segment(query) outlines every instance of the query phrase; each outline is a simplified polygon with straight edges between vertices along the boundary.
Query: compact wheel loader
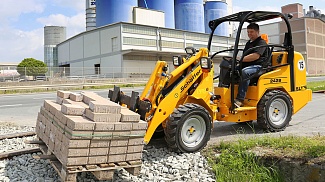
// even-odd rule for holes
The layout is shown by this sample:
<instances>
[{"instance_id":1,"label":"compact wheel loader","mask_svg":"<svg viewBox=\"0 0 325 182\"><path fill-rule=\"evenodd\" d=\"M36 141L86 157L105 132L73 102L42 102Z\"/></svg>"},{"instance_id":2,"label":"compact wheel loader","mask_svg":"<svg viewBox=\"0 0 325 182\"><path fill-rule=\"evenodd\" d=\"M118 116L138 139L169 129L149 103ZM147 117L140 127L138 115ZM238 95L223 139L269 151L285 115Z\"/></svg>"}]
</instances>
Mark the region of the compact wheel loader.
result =
<instances>
[{"instance_id":1,"label":"compact wheel loader","mask_svg":"<svg viewBox=\"0 0 325 182\"><path fill-rule=\"evenodd\" d=\"M149 143L154 134L164 133L168 147L176 152L196 152L204 148L209 140L214 121L222 121L238 123L247 122L254 120L264 129L273 132L285 130L291 120L292 115L296 113L312 99L312 91L306 87L306 64L303 57L299 52L295 52L292 42L292 35L289 20L292 16L288 14L283 14L278 12L250 11L245 11L210 21L208 26L212 29L209 39L207 48L201 48L197 50L191 47L184 48L188 56L179 56L173 57L173 64L175 68L172 72L168 74L168 64L164 61L158 61L142 93L132 92L132 96L127 96L117 87L109 91L109 98L115 102L126 106L131 110L139 113L142 120L148 121L148 128L144 138L145 143ZM243 107L236 108L233 101L237 93L238 82L242 81L241 69L237 70L235 66L242 66L243 57L251 50L260 47L254 47L243 53L239 60L236 59L242 49L239 49L239 44L241 32L244 23L257 22L268 20L280 17L287 27L282 45L266 44L268 55L261 70L252 76ZM233 48L212 53L211 49L214 32L218 25L227 21L239 22L237 35ZM214 65L212 60L217 56L221 56L226 55L220 65L220 75L214 78ZM218 86L214 87L214 79L219 79Z\"/></svg>"}]
</instances>

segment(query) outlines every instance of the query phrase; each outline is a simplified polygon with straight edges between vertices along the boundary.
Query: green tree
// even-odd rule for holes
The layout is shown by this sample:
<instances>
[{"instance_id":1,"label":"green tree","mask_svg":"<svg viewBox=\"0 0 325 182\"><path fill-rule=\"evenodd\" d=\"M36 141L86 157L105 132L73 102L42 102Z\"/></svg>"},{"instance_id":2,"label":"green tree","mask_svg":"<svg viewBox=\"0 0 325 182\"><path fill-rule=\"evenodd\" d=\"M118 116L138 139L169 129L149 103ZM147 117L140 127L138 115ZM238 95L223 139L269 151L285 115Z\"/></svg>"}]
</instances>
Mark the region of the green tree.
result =
<instances>
[{"instance_id":1,"label":"green tree","mask_svg":"<svg viewBox=\"0 0 325 182\"><path fill-rule=\"evenodd\" d=\"M33 58L26 58L20 62L17 67L17 69L18 73L22 76L36 76L43 75L48 71L47 66L45 63L39 60L37 60Z\"/></svg>"}]
</instances>

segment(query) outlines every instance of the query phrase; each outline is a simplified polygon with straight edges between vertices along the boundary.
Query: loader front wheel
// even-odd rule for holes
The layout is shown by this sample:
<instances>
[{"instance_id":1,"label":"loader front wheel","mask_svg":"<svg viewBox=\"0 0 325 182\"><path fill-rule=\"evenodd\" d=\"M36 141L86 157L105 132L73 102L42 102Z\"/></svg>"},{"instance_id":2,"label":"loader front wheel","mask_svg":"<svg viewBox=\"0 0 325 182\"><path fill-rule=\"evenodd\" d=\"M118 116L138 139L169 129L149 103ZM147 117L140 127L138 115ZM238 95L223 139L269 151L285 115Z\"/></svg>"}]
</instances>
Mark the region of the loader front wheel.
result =
<instances>
[{"instance_id":1,"label":"loader front wheel","mask_svg":"<svg viewBox=\"0 0 325 182\"><path fill-rule=\"evenodd\" d=\"M283 130L288 126L290 121L291 121L292 115L292 102L290 98L285 92L278 90L273 90L271 91L266 93L261 99L258 104L258 113L257 122L262 128L272 132L282 131Z\"/></svg>"},{"instance_id":2,"label":"loader front wheel","mask_svg":"<svg viewBox=\"0 0 325 182\"><path fill-rule=\"evenodd\" d=\"M212 121L211 117L208 111L203 107L197 104L188 103L184 105L180 105L170 116L166 124L165 133L165 139L169 148L176 152L182 152L186 153L195 152L199 151L205 147L210 138Z\"/></svg>"}]
</instances>

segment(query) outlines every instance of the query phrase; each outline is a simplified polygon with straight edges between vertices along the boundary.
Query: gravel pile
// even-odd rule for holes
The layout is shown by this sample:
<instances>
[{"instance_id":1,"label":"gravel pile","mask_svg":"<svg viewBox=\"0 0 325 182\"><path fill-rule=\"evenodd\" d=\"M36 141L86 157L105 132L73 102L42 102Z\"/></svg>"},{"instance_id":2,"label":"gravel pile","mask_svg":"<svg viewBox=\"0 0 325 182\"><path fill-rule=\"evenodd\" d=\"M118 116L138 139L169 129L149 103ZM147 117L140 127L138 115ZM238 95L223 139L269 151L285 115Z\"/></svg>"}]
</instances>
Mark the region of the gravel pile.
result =
<instances>
[{"instance_id":1,"label":"gravel pile","mask_svg":"<svg viewBox=\"0 0 325 182\"><path fill-rule=\"evenodd\" d=\"M134 182L155 181L159 182L166 181L189 181L193 182L200 181L215 181L215 178L207 164L207 162L203 156L199 153L183 154L179 154L169 151L166 147L158 148L151 146L145 146L143 153L143 162L140 175L136 176L133 176L123 169L117 170L115 173L113 181L121 182L134 181ZM33 156L38 154L28 154L24 155L18 156L8 160L0 160L0 181L9 182L29 182L33 181L38 182L52 182L60 181L56 172L52 167L47 160L41 160L33 159ZM20 138L0 140L0 153L10 150L26 148L33 146L24 144L24 141L28 139L32 140L34 137L28 137L24 138ZM33 131L33 128L29 127L19 127L8 124L0 124L0 134L17 132L22 131ZM79 182L92 182L99 181L90 173L80 173L77 178Z\"/></svg>"}]
</instances>

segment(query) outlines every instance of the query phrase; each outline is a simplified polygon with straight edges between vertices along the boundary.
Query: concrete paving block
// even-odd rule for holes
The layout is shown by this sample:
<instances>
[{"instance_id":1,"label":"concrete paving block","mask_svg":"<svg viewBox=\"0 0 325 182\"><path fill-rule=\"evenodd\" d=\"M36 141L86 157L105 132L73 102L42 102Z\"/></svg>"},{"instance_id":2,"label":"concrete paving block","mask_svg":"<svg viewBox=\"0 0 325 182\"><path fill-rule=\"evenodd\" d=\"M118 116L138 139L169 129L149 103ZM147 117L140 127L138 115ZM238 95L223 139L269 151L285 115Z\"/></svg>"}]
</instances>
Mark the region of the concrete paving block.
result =
<instances>
[{"instance_id":1,"label":"concrete paving block","mask_svg":"<svg viewBox=\"0 0 325 182\"><path fill-rule=\"evenodd\" d=\"M49 139L48 144L48 149L53 153L54 152L55 144L54 142Z\"/></svg>"},{"instance_id":2,"label":"concrete paving block","mask_svg":"<svg viewBox=\"0 0 325 182\"><path fill-rule=\"evenodd\" d=\"M94 131L113 131L114 129L114 125L115 127L114 123L106 122L93 122L95 123L95 127Z\"/></svg>"},{"instance_id":3,"label":"concrete paving block","mask_svg":"<svg viewBox=\"0 0 325 182\"><path fill-rule=\"evenodd\" d=\"M49 118L53 118L55 116L49 112L49 111L45 109L46 108L42 106L40 109L40 113L47 119Z\"/></svg>"},{"instance_id":4,"label":"concrete paving block","mask_svg":"<svg viewBox=\"0 0 325 182\"><path fill-rule=\"evenodd\" d=\"M124 109L121 109L121 120L119 121L124 122L139 122L140 118L140 115L139 114L132 111L126 108L122 108Z\"/></svg>"},{"instance_id":5,"label":"concrete paving block","mask_svg":"<svg viewBox=\"0 0 325 182\"><path fill-rule=\"evenodd\" d=\"M68 166L83 165L87 165L88 163L88 157L70 157L68 158L64 158L63 161L64 159L64 164L62 165Z\"/></svg>"},{"instance_id":6,"label":"concrete paving block","mask_svg":"<svg viewBox=\"0 0 325 182\"><path fill-rule=\"evenodd\" d=\"M138 153L130 153L126 154L126 161L132 161L141 160L142 158L142 152Z\"/></svg>"},{"instance_id":7,"label":"concrete paving block","mask_svg":"<svg viewBox=\"0 0 325 182\"><path fill-rule=\"evenodd\" d=\"M145 146L141 145L138 145L134 146L128 145L127 149L127 153L139 153L143 151L143 147Z\"/></svg>"},{"instance_id":8,"label":"concrete paving block","mask_svg":"<svg viewBox=\"0 0 325 182\"><path fill-rule=\"evenodd\" d=\"M64 133L65 127L67 125L62 124L64 123L58 122L57 125L58 123L57 128L60 133Z\"/></svg>"},{"instance_id":9,"label":"concrete paving block","mask_svg":"<svg viewBox=\"0 0 325 182\"><path fill-rule=\"evenodd\" d=\"M88 164L103 164L107 163L107 155L103 156L89 156L88 159Z\"/></svg>"},{"instance_id":10,"label":"concrete paving block","mask_svg":"<svg viewBox=\"0 0 325 182\"><path fill-rule=\"evenodd\" d=\"M141 120L137 123L132 123L132 130L146 130L148 126L148 123L142 120Z\"/></svg>"},{"instance_id":11,"label":"concrete paving block","mask_svg":"<svg viewBox=\"0 0 325 182\"><path fill-rule=\"evenodd\" d=\"M146 133L146 130L133 130L131 131L130 132L130 137L135 137L136 138L140 137L144 137Z\"/></svg>"},{"instance_id":12,"label":"concrete paving block","mask_svg":"<svg viewBox=\"0 0 325 182\"><path fill-rule=\"evenodd\" d=\"M115 123L114 126L114 130L117 131L128 131L132 130L132 123L127 123L117 122L119 123Z\"/></svg>"},{"instance_id":13,"label":"concrete paving block","mask_svg":"<svg viewBox=\"0 0 325 182\"><path fill-rule=\"evenodd\" d=\"M50 136L50 129L51 127L50 126L46 126L44 134L45 137L49 138ZM46 144L48 144L47 142Z\"/></svg>"},{"instance_id":14,"label":"concrete paving block","mask_svg":"<svg viewBox=\"0 0 325 182\"><path fill-rule=\"evenodd\" d=\"M106 113L119 114L121 111L121 106L118 104L108 100L102 100L98 101L98 100L96 101L90 101L89 104L89 108L95 113Z\"/></svg>"},{"instance_id":15,"label":"concrete paving block","mask_svg":"<svg viewBox=\"0 0 325 182\"><path fill-rule=\"evenodd\" d=\"M82 102L83 99L83 95L80 93L71 93L69 97L69 99L73 100L71 101Z\"/></svg>"},{"instance_id":16,"label":"concrete paving block","mask_svg":"<svg viewBox=\"0 0 325 182\"><path fill-rule=\"evenodd\" d=\"M95 122L119 122L120 118L121 118L121 114L117 114L103 113L95 113L89 109L86 109L85 114L86 117Z\"/></svg>"},{"instance_id":17,"label":"concrete paving block","mask_svg":"<svg viewBox=\"0 0 325 182\"><path fill-rule=\"evenodd\" d=\"M104 156L108 155L108 147L105 147L101 148L89 148L89 156Z\"/></svg>"},{"instance_id":18,"label":"concrete paving block","mask_svg":"<svg viewBox=\"0 0 325 182\"><path fill-rule=\"evenodd\" d=\"M89 154L89 148L70 148L62 147L62 153L64 156L71 157L77 157L88 156Z\"/></svg>"},{"instance_id":19,"label":"concrete paving block","mask_svg":"<svg viewBox=\"0 0 325 182\"><path fill-rule=\"evenodd\" d=\"M62 141L63 133L58 130L57 130L55 134L56 138L55 139L55 143L59 143L60 142L61 144Z\"/></svg>"},{"instance_id":20,"label":"concrete paving block","mask_svg":"<svg viewBox=\"0 0 325 182\"><path fill-rule=\"evenodd\" d=\"M90 142L90 148L108 148L110 145L111 140L97 139L92 139Z\"/></svg>"},{"instance_id":21,"label":"concrete paving block","mask_svg":"<svg viewBox=\"0 0 325 182\"><path fill-rule=\"evenodd\" d=\"M57 112L55 116L56 117L57 117L61 124L62 123L64 125L66 125L67 121L67 116L69 115L66 115L61 112Z\"/></svg>"},{"instance_id":22,"label":"concrete paving block","mask_svg":"<svg viewBox=\"0 0 325 182\"><path fill-rule=\"evenodd\" d=\"M108 163L119 162L124 162L126 158L126 155L125 154L121 154L113 155L109 154L108 157L108 162L107 160Z\"/></svg>"},{"instance_id":23,"label":"concrete paving block","mask_svg":"<svg viewBox=\"0 0 325 182\"><path fill-rule=\"evenodd\" d=\"M50 109L50 103L49 105L50 100L44 100L43 105L43 106L45 109L45 110L49 111Z\"/></svg>"},{"instance_id":24,"label":"concrete paving block","mask_svg":"<svg viewBox=\"0 0 325 182\"><path fill-rule=\"evenodd\" d=\"M86 104L87 103L74 101L70 99L64 99L63 102L63 104L67 104L78 105L85 108L89 108L90 107Z\"/></svg>"},{"instance_id":25,"label":"concrete paving block","mask_svg":"<svg viewBox=\"0 0 325 182\"><path fill-rule=\"evenodd\" d=\"M144 145L145 143L144 142L144 138L142 137L138 138L130 138L128 142L128 145Z\"/></svg>"},{"instance_id":26,"label":"concrete paving block","mask_svg":"<svg viewBox=\"0 0 325 182\"><path fill-rule=\"evenodd\" d=\"M125 154L127 151L127 146L118 146L112 147L112 145L109 149L109 155L121 154Z\"/></svg>"},{"instance_id":27,"label":"concrete paving block","mask_svg":"<svg viewBox=\"0 0 325 182\"><path fill-rule=\"evenodd\" d=\"M110 146L110 147L123 146L127 146L129 142L129 139L113 139L112 141L111 139Z\"/></svg>"},{"instance_id":28,"label":"concrete paving block","mask_svg":"<svg viewBox=\"0 0 325 182\"><path fill-rule=\"evenodd\" d=\"M49 134L49 139L53 142L55 142L56 134L57 130L52 130L52 128ZM52 126L53 126L53 125L52 124Z\"/></svg>"},{"instance_id":29,"label":"concrete paving block","mask_svg":"<svg viewBox=\"0 0 325 182\"><path fill-rule=\"evenodd\" d=\"M93 139L103 139L105 140L112 139L112 131L94 131L93 134Z\"/></svg>"},{"instance_id":30,"label":"concrete paving block","mask_svg":"<svg viewBox=\"0 0 325 182\"><path fill-rule=\"evenodd\" d=\"M53 151L57 158L59 158L59 157L61 154L60 155L61 151L61 147L62 143L57 141L56 140L55 145L54 151Z\"/></svg>"},{"instance_id":31,"label":"concrete paving block","mask_svg":"<svg viewBox=\"0 0 325 182\"><path fill-rule=\"evenodd\" d=\"M77 131L72 130L66 126L65 129L65 134L64 132L65 136L66 136L70 139L91 139L93 134L93 131L83 131L75 130Z\"/></svg>"},{"instance_id":32,"label":"concrete paving block","mask_svg":"<svg viewBox=\"0 0 325 182\"><path fill-rule=\"evenodd\" d=\"M58 90L57 92L57 96L63 98L64 99L69 98L69 97L71 93L72 92L68 91Z\"/></svg>"},{"instance_id":33,"label":"concrete paving block","mask_svg":"<svg viewBox=\"0 0 325 182\"><path fill-rule=\"evenodd\" d=\"M62 146L65 146L67 148L85 148L90 146L90 140L73 140L69 139L66 135L62 135Z\"/></svg>"},{"instance_id":34,"label":"concrete paving block","mask_svg":"<svg viewBox=\"0 0 325 182\"><path fill-rule=\"evenodd\" d=\"M57 111L60 111L61 109L61 105L56 103L55 101L49 100L45 100L44 102L44 106L47 111L48 111L53 115L55 115Z\"/></svg>"},{"instance_id":35,"label":"concrete paving block","mask_svg":"<svg viewBox=\"0 0 325 182\"><path fill-rule=\"evenodd\" d=\"M93 131L95 127L95 123L88 119L88 118L81 116L67 116L67 127L71 129L72 130L89 131Z\"/></svg>"},{"instance_id":36,"label":"concrete paving block","mask_svg":"<svg viewBox=\"0 0 325 182\"><path fill-rule=\"evenodd\" d=\"M62 106L61 110L63 114L69 115L82 116L84 114L85 110L85 108L81 106L77 105L67 104L62 104Z\"/></svg>"},{"instance_id":37,"label":"concrete paving block","mask_svg":"<svg viewBox=\"0 0 325 182\"><path fill-rule=\"evenodd\" d=\"M63 98L57 96L56 99L56 103L61 105L63 101Z\"/></svg>"},{"instance_id":38,"label":"concrete paving block","mask_svg":"<svg viewBox=\"0 0 325 182\"><path fill-rule=\"evenodd\" d=\"M93 92L89 92L85 91L80 93L82 94L80 95L83 95L83 102L87 104L91 103L89 102L92 101L105 99L103 98L97 94Z\"/></svg>"},{"instance_id":39,"label":"concrete paving block","mask_svg":"<svg viewBox=\"0 0 325 182\"><path fill-rule=\"evenodd\" d=\"M48 146L49 142L49 138L45 133L39 136L41 137L41 138L44 143ZM42 139L42 137L43 137L43 138Z\"/></svg>"},{"instance_id":40,"label":"concrete paving block","mask_svg":"<svg viewBox=\"0 0 325 182\"><path fill-rule=\"evenodd\" d=\"M132 132L128 131L114 131L113 134L112 139L126 139L130 138L130 133Z\"/></svg>"}]
</instances>

